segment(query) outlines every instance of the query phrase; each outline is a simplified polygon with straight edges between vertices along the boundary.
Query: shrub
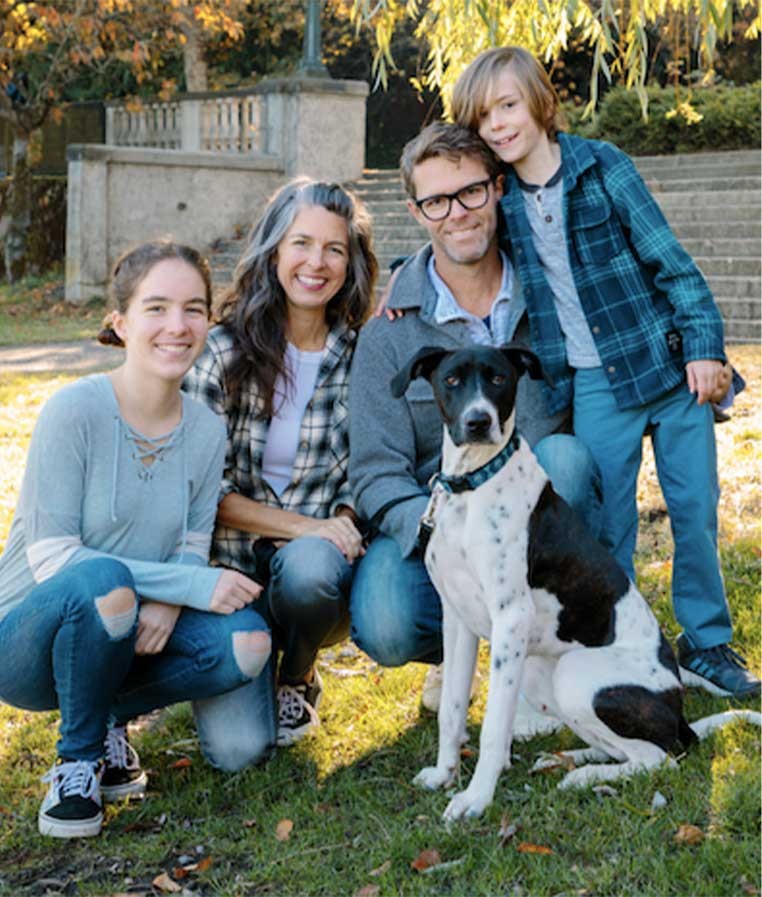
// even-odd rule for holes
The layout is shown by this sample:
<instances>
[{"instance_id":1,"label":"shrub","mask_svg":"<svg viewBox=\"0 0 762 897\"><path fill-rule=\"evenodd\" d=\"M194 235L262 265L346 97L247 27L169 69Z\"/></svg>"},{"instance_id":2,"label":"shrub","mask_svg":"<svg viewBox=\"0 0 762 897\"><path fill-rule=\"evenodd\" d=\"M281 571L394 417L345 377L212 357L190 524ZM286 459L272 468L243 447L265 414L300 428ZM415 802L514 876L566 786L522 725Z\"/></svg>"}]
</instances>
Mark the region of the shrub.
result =
<instances>
[{"instance_id":1,"label":"shrub","mask_svg":"<svg viewBox=\"0 0 762 897\"><path fill-rule=\"evenodd\" d=\"M647 122L643 120L639 98L635 93L620 87L612 88L602 100L596 118L590 121L582 121L578 109L566 110L571 132L583 136L610 141L631 155L662 154L756 148L760 148L760 87L758 83L741 87L696 88L690 95L683 89L678 96L672 88L648 87L647 92L649 101ZM678 102L688 101L701 119L692 124L680 113L667 116L678 107Z\"/></svg>"},{"instance_id":2,"label":"shrub","mask_svg":"<svg viewBox=\"0 0 762 897\"><path fill-rule=\"evenodd\" d=\"M65 258L66 209L66 177L32 177L32 204L31 225L27 238L27 260L25 268L27 273L38 274L46 271ZM10 182L10 178L0 179L0 219L4 216ZM4 277L5 273L2 253L0 250L0 277Z\"/></svg>"}]
</instances>

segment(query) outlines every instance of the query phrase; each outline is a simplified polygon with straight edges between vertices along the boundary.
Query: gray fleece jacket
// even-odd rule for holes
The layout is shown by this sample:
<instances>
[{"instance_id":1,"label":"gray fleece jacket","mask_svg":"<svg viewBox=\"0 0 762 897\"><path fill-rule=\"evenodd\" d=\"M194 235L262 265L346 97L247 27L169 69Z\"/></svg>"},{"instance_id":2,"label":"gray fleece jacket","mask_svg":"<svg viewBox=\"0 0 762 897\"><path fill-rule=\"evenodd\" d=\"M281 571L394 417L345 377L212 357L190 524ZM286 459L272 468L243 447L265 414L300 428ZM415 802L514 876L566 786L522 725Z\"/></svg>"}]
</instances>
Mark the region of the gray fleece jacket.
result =
<instances>
[{"instance_id":1,"label":"gray fleece jacket","mask_svg":"<svg viewBox=\"0 0 762 897\"><path fill-rule=\"evenodd\" d=\"M430 243L405 262L395 281L387 307L406 311L403 317L390 322L385 316L370 321L361 331L351 369L349 395L350 444L349 479L358 513L368 521L391 500L407 498L387 510L380 524L381 532L398 540L403 556L408 556L417 546L419 520L428 504L430 478L439 470L441 460L442 424L429 383L421 378L412 382L403 399L393 398L389 384L394 375L422 346L456 349L474 343L465 323L457 320L441 325L434 320L437 296L426 268L432 251ZM539 383L524 376L520 382L517 397L517 428L531 445L553 432L571 432L569 413L548 415ZM529 345L529 330L524 316L514 334L505 334L505 341L514 340ZM514 276L513 297L520 302L520 284Z\"/></svg>"}]
</instances>

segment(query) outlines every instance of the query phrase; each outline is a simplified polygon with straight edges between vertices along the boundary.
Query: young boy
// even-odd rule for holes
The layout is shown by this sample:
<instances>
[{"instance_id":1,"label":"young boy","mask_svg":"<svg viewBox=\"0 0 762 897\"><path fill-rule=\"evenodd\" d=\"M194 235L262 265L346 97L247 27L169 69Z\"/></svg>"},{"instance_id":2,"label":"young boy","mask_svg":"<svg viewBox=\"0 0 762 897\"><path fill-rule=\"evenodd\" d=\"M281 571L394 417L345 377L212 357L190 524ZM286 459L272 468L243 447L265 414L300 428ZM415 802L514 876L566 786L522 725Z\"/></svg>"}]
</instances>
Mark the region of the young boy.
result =
<instances>
[{"instance_id":1,"label":"young boy","mask_svg":"<svg viewBox=\"0 0 762 897\"><path fill-rule=\"evenodd\" d=\"M684 683L700 685L713 693L738 697L760 694L760 683L731 648L732 626L717 555L717 505L719 494L711 402L720 384L724 360L722 321L710 291L696 265L679 244L631 160L613 145L558 132L558 98L542 66L523 48L505 47L485 51L464 71L455 87L452 106L454 121L477 131L505 165L504 197L505 241L524 288L533 345L555 386L545 394L551 414L573 404L575 434L588 446L601 470L604 495L603 540L631 577L638 522L636 487L644 433L651 433L660 484L668 507L675 544L672 587L674 612L684 630L677 640Z\"/></svg>"}]
</instances>

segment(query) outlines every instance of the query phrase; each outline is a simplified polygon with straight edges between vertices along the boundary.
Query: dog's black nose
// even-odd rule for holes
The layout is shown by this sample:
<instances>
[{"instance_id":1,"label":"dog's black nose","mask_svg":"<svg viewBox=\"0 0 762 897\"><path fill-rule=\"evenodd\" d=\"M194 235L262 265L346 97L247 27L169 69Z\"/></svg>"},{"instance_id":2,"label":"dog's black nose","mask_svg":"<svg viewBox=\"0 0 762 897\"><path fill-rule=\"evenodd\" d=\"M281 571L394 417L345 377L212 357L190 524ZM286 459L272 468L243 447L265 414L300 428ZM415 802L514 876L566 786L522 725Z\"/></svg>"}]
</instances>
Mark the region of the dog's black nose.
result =
<instances>
[{"instance_id":1,"label":"dog's black nose","mask_svg":"<svg viewBox=\"0 0 762 897\"><path fill-rule=\"evenodd\" d=\"M481 411L473 412L466 418L465 425L468 434L474 436L483 435L489 431L492 423L492 419L488 412Z\"/></svg>"}]
</instances>

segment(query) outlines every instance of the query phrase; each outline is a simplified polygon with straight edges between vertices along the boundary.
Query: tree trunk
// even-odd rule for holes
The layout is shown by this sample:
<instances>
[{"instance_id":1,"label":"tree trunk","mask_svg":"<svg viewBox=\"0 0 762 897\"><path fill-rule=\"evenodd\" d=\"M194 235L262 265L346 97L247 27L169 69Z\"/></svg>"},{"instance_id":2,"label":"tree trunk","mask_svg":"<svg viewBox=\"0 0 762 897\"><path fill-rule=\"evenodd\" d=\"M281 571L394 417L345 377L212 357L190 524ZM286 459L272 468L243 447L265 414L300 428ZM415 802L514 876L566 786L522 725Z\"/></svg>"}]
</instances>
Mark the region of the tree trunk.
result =
<instances>
[{"instance_id":1,"label":"tree trunk","mask_svg":"<svg viewBox=\"0 0 762 897\"><path fill-rule=\"evenodd\" d=\"M204 46L198 22L189 14L182 29L186 39L183 49L184 72L187 92L202 92L208 90L207 67L204 57Z\"/></svg>"},{"instance_id":2,"label":"tree trunk","mask_svg":"<svg viewBox=\"0 0 762 897\"><path fill-rule=\"evenodd\" d=\"M7 207L7 226L4 236L4 260L6 280L11 284L23 276L26 268L26 254L27 236L31 227L32 179L28 156L29 144L29 134L15 129L13 142L11 175Z\"/></svg>"}]
</instances>

